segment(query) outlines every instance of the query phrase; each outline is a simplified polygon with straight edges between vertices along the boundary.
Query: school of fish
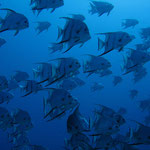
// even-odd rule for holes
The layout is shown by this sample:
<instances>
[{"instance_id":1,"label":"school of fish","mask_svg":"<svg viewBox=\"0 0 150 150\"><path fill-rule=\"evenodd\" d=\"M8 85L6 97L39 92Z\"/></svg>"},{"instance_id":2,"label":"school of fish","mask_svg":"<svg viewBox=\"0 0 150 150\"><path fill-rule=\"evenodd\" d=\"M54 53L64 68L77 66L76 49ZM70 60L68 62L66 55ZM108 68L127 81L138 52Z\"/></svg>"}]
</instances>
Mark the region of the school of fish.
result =
<instances>
[{"instance_id":1,"label":"school of fish","mask_svg":"<svg viewBox=\"0 0 150 150\"><path fill-rule=\"evenodd\" d=\"M124 19L121 24L122 28L122 31L100 33L96 33L94 35L97 39L97 49L99 55L90 54L86 53L82 56L82 60L73 56L67 58L64 54L76 50L72 48L75 47L77 51L93 38L88 27L88 24L84 22L86 18L81 14L73 14L59 18L65 21L64 27L58 27L58 31L57 38L52 41L50 46L46 46L51 53L61 53L62 57L57 58L40 62L36 62L32 69L33 77L30 77L28 73L22 70L18 70L13 72L10 78L0 74L0 105L5 104L9 105L10 101L16 98L12 91L19 89L21 90L21 98L30 96L44 90L47 94L43 95L43 118L46 122L50 122L56 119L63 118L64 115L69 114L66 124L67 130L69 137L64 140L64 145L63 149L68 150L140 150L138 146L141 145L150 145L150 98L145 99L137 102L138 106L141 110L141 112L145 111L149 114L145 117L145 122L141 123L133 119L131 122L135 124L136 128L129 126L127 131L123 135L122 128L129 121L126 117L127 111L125 107L120 107L117 111L101 104L96 104L91 113L91 116L84 116L80 111L80 101L71 93L74 89L86 86L86 81L80 78L79 76L81 72L87 75L87 78L95 74L102 78L102 77L113 76L112 84L116 87L123 82L123 78L129 73L133 73L133 82L136 83L142 80L147 74L147 70L144 65L150 61L150 27L142 28L140 32L142 43L137 43L134 48L127 47L128 44L133 42L137 37L125 31L128 27L134 30L136 26L141 23L136 18L131 18ZM28 134L34 127L31 117L27 110L23 110L16 107L16 109L10 112L6 107L0 106L0 129L4 132L8 132L8 140L12 145L12 150L49 150L43 145L35 145L31 143ZM21 30L27 30L30 26L30 20L23 14L9 8L3 8L3 5L0 5L0 11L6 13L5 17L0 16L0 34L3 32L14 31L14 36L17 36ZM38 16L46 10L50 10L50 13L55 13L55 10L65 5L65 0L31 0L29 4L34 14ZM89 5L90 9L86 11L91 15L97 14L99 18L103 15L109 16L116 7L110 3L106 2L90 0ZM117 50L119 54L123 56L121 64L122 74L119 75L114 73L111 69L112 65L110 60L104 57ZM45 21L38 21L35 30L38 35L49 30L51 27L52 23ZM93 82L91 88L90 86L91 93L100 92L106 87L103 83ZM129 98L133 100L138 96L139 92L137 89L129 89ZM0 49L8 43L7 40L0 37Z\"/></svg>"}]
</instances>

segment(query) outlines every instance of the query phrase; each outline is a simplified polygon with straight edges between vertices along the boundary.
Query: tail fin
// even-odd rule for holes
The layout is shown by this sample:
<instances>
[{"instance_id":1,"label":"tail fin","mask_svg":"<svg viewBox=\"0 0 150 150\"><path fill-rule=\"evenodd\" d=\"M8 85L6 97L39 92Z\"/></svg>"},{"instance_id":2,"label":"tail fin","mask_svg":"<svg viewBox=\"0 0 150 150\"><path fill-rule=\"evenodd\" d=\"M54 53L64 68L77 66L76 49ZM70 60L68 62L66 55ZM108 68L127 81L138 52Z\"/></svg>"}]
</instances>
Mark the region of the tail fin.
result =
<instances>
[{"instance_id":1,"label":"tail fin","mask_svg":"<svg viewBox=\"0 0 150 150\"><path fill-rule=\"evenodd\" d=\"M97 10L96 10L95 6L91 3L90 2L91 10L90 8L89 13L93 14L96 13Z\"/></svg>"},{"instance_id":2,"label":"tail fin","mask_svg":"<svg viewBox=\"0 0 150 150\"><path fill-rule=\"evenodd\" d=\"M4 23L3 22L3 18L1 16L0 18L0 24Z\"/></svg>"},{"instance_id":3,"label":"tail fin","mask_svg":"<svg viewBox=\"0 0 150 150\"><path fill-rule=\"evenodd\" d=\"M122 22L121 26L124 27L125 26L125 22Z\"/></svg>"},{"instance_id":4,"label":"tail fin","mask_svg":"<svg viewBox=\"0 0 150 150\"><path fill-rule=\"evenodd\" d=\"M62 43L58 44L60 43L53 43L51 44L52 46L48 48L48 49L53 52L50 53L53 53L57 51L61 51L63 48L63 44Z\"/></svg>"},{"instance_id":5,"label":"tail fin","mask_svg":"<svg viewBox=\"0 0 150 150\"><path fill-rule=\"evenodd\" d=\"M105 45L105 44L99 37L98 39L98 50L101 50Z\"/></svg>"},{"instance_id":6,"label":"tail fin","mask_svg":"<svg viewBox=\"0 0 150 150\"><path fill-rule=\"evenodd\" d=\"M57 41L59 39L63 32L63 28L62 30L58 25L58 34Z\"/></svg>"},{"instance_id":7,"label":"tail fin","mask_svg":"<svg viewBox=\"0 0 150 150\"><path fill-rule=\"evenodd\" d=\"M34 78L37 78L39 75L37 70L36 69L32 69Z\"/></svg>"}]
</instances>

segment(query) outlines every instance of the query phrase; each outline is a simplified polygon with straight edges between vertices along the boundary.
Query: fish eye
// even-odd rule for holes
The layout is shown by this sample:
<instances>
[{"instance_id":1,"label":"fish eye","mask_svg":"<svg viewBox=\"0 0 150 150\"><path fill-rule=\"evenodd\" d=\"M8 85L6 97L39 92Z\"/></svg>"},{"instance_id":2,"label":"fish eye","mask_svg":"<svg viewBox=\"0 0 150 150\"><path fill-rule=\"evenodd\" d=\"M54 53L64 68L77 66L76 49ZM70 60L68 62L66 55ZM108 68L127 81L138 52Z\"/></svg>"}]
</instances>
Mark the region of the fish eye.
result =
<instances>
[{"instance_id":1,"label":"fish eye","mask_svg":"<svg viewBox=\"0 0 150 150\"><path fill-rule=\"evenodd\" d=\"M69 68L72 68L72 65L69 65Z\"/></svg>"},{"instance_id":2,"label":"fish eye","mask_svg":"<svg viewBox=\"0 0 150 150\"><path fill-rule=\"evenodd\" d=\"M16 22L17 25L21 24L19 23L21 22Z\"/></svg>"},{"instance_id":3,"label":"fish eye","mask_svg":"<svg viewBox=\"0 0 150 150\"><path fill-rule=\"evenodd\" d=\"M137 137L138 141L139 140L143 139L141 137Z\"/></svg>"},{"instance_id":4,"label":"fish eye","mask_svg":"<svg viewBox=\"0 0 150 150\"><path fill-rule=\"evenodd\" d=\"M75 126L75 129L78 129L78 126Z\"/></svg>"},{"instance_id":5,"label":"fish eye","mask_svg":"<svg viewBox=\"0 0 150 150\"><path fill-rule=\"evenodd\" d=\"M13 122L12 121L10 122L11 126L13 126Z\"/></svg>"},{"instance_id":6,"label":"fish eye","mask_svg":"<svg viewBox=\"0 0 150 150\"><path fill-rule=\"evenodd\" d=\"M81 30L77 30L76 33L78 34L80 31Z\"/></svg>"},{"instance_id":7,"label":"fish eye","mask_svg":"<svg viewBox=\"0 0 150 150\"><path fill-rule=\"evenodd\" d=\"M25 120L26 120L26 118L22 119Z\"/></svg>"},{"instance_id":8,"label":"fish eye","mask_svg":"<svg viewBox=\"0 0 150 150\"><path fill-rule=\"evenodd\" d=\"M108 130L112 130L112 127L109 127Z\"/></svg>"},{"instance_id":9,"label":"fish eye","mask_svg":"<svg viewBox=\"0 0 150 150\"><path fill-rule=\"evenodd\" d=\"M117 123L120 123L120 120L118 118Z\"/></svg>"},{"instance_id":10,"label":"fish eye","mask_svg":"<svg viewBox=\"0 0 150 150\"><path fill-rule=\"evenodd\" d=\"M68 94L68 98L71 98L73 96L69 95Z\"/></svg>"},{"instance_id":11,"label":"fish eye","mask_svg":"<svg viewBox=\"0 0 150 150\"><path fill-rule=\"evenodd\" d=\"M101 65L104 65L104 63L101 63Z\"/></svg>"},{"instance_id":12,"label":"fish eye","mask_svg":"<svg viewBox=\"0 0 150 150\"><path fill-rule=\"evenodd\" d=\"M62 98L62 101L65 101L65 98Z\"/></svg>"},{"instance_id":13,"label":"fish eye","mask_svg":"<svg viewBox=\"0 0 150 150\"><path fill-rule=\"evenodd\" d=\"M1 118L4 118L4 115L1 115Z\"/></svg>"},{"instance_id":14,"label":"fish eye","mask_svg":"<svg viewBox=\"0 0 150 150\"><path fill-rule=\"evenodd\" d=\"M70 126L68 126L68 129L71 130L73 128Z\"/></svg>"},{"instance_id":15,"label":"fish eye","mask_svg":"<svg viewBox=\"0 0 150 150\"><path fill-rule=\"evenodd\" d=\"M122 42L122 39L119 39L118 42Z\"/></svg>"}]
</instances>

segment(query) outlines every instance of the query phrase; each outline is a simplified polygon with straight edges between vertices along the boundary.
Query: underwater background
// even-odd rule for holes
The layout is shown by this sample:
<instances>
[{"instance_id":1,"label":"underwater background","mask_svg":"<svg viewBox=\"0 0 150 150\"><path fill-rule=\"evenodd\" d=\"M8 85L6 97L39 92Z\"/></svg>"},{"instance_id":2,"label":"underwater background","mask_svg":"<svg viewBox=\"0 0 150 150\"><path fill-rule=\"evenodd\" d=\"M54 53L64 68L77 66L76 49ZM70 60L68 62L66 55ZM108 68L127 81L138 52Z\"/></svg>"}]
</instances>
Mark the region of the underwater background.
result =
<instances>
[{"instance_id":1,"label":"underwater background","mask_svg":"<svg viewBox=\"0 0 150 150\"><path fill-rule=\"evenodd\" d=\"M6 44L0 48L0 75L5 75L8 79L14 71L19 70L25 71L30 75L30 79L34 79L32 69L36 62L42 62L61 57L73 57L78 58L80 62L84 54L100 55L100 53L97 49L97 38L94 34L98 33L122 31L121 23L124 18L135 18L140 22L134 29L130 28L125 30L127 32L135 36L135 40L129 43L127 47L134 48L134 44L141 43L140 33L140 29L150 26L150 0L106 0L114 5L114 9L109 16L105 15L99 17L96 15L92 15L88 13L89 7L89 0L64 0L64 6L57 9L52 13L45 10L37 16L32 12L29 0L1 0L1 8L8 8L25 15L29 21L29 28L21 31L17 36L13 36L13 31L9 31L0 33L0 36L7 40ZM112 51L110 54L103 56L110 61L112 65L111 69L113 73L112 75L104 77L100 77L94 74L88 77L83 73L80 67L81 72L79 76L86 84L73 90L71 93L75 96L80 104L80 112L86 116L90 115L96 104L102 104L111 108L117 111L121 106L127 109L126 119L133 119L143 123L143 119L146 114L138 108L136 101L145 99L150 97L149 79L150 73L149 63L145 64L148 74L136 84L132 80L132 74L123 75L123 82L118 85L119 86L114 87L112 82L113 78L113 75L121 75L122 73L121 69L122 57L117 51ZM22 98L19 89L12 92L16 97L7 104L0 104L4 107L11 111L17 108L20 108L27 111L31 116L34 127L27 133L32 144L37 144L45 146L50 150L62 150L64 145L64 139L68 136L66 124L69 113L59 119L56 119L50 122L46 122L43 118L43 98L44 92L42 91ZM83 47L75 46L71 50L64 54L60 52L52 53L48 50L48 46L57 39L57 27L64 25L65 21L58 18L71 15L69 14L81 14L86 18L84 22L86 23L90 31L91 39L85 43ZM8 133L0 130L0 150L7 150L11 149L11 144L8 140ZM48 21L52 24L48 31L37 35L35 28L38 20L43 21ZM93 82L101 82L104 86L103 91L91 92L90 88ZM129 98L129 91L136 88L139 92L138 96L133 101ZM149 150L150 146L139 146L141 150ZM3 17L4 12L0 12Z\"/></svg>"}]
</instances>

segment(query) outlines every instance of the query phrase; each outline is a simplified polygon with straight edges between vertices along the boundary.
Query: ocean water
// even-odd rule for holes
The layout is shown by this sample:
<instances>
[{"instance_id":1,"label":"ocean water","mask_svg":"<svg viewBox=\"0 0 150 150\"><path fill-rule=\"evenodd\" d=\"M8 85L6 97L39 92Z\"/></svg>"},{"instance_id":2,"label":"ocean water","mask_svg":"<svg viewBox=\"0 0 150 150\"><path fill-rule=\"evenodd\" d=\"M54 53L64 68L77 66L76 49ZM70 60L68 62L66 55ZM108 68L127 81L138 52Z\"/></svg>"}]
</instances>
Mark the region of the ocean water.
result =
<instances>
[{"instance_id":1,"label":"ocean water","mask_svg":"<svg viewBox=\"0 0 150 150\"><path fill-rule=\"evenodd\" d=\"M136 36L136 39L127 46L129 48L134 48L134 45L142 42L140 35L140 29L146 27L150 26L150 0L106 0L114 5L114 8L108 17L106 14L100 17L88 13L89 7L89 0L64 0L64 6L57 9L52 13L49 11L44 10L37 16L32 12L29 0L1 0L1 8L9 8L26 16L29 21L29 28L21 31L17 36L13 36L14 31L8 31L0 33L0 37L4 38L8 42L0 48L0 75L5 75L8 79L14 71L19 70L27 72L30 76L30 79L34 79L32 71L33 66L38 62L42 62L61 57L76 57L82 62L83 54L89 54L98 55L101 53L97 49L97 38L96 33L122 31L121 23L123 19L130 18L139 19L139 24L134 29L130 28L125 30L127 32ZM148 72L147 76L135 84L132 80L133 77L131 73L123 77L123 82L117 86L115 88L112 83L114 75L121 75L122 56L115 50L103 57L107 58L111 62L112 66L111 68L113 75L107 76L102 78L96 75L93 75L89 77L82 73L82 69L80 69L81 72L79 76L82 79L87 83L83 86L77 88L71 92L78 100L80 104L80 112L86 116L90 116L96 104L103 104L117 111L121 107L125 107L128 112L126 116L127 120L133 119L140 122L143 122L145 114L138 107L136 101L149 98L149 79L150 73L149 62L145 66ZM50 122L46 122L43 118L43 100L44 92L39 92L35 94L32 94L24 98L20 97L20 91L17 90L12 93L16 96L9 104L1 104L0 106L6 107L7 109L11 111L18 108L28 111L31 116L34 127L28 134L31 143L45 146L50 150L63 150L64 143L64 139L68 136L67 131L66 124L69 113L59 119L56 119ZM74 47L68 52L64 54L60 52L58 52L51 54L47 47L53 42L55 42L57 35L57 26L63 27L65 21L58 18L68 16L71 14L81 14L85 16L85 22L88 27L92 38L83 45L80 49L78 45ZM8 133L0 130L0 150L11 150L11 144L8 140ZM48 21L52 24L48 31L37 35L35 29L37 21ZM104 85L104 89L99 92L90 92L91 83L99 81ZM139 91L139 95L134 100L130 100L129 93L130 89L136 89ZM150 146L139 146L139 150L149 150ZM0 12L0 16L4 16L4 12Z\"/></svg>"}]
</instances>

